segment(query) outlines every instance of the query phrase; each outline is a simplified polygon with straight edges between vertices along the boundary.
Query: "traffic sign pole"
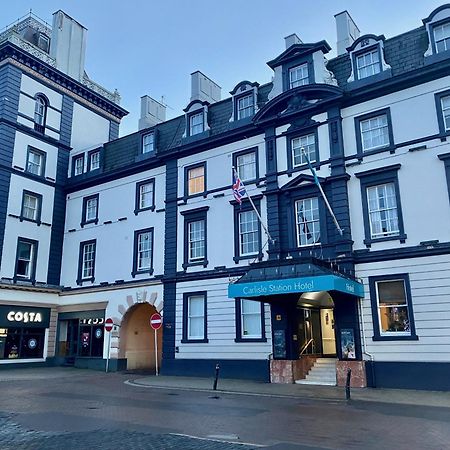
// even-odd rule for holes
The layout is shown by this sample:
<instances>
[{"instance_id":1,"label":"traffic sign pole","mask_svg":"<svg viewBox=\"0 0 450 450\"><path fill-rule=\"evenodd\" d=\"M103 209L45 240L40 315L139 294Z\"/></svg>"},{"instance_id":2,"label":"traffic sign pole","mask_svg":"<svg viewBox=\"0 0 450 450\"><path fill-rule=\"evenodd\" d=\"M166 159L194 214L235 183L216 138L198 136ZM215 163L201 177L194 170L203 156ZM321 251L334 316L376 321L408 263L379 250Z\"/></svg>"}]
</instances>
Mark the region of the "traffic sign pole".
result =
<instances>
[{"instance_id":1,"label":"traffic sign pole","mask_svg":"<svg viewBox=\"0 0 450 450\"><path fill-rule=\"evenodd\" d=\"M157 334L157 330L161 328L162 324L162 318L160 314L158 313L154 313L150 318L150 323L151 327L154 331L154 337L155 359L155 368L156 376L160 375L159 374L158 365L158 351Z\"/></svg>"},{"instance_id":2,"label":"traffic sign pole","mask_svg":"<svg viewBox=\"0 0 450 450\"><path fill-rule=\"evenodd\" d=\"M159 375L158 370L158 352L157 335L157 331L155 328L154 332L155 346L155 366L156 376L158 376Z\"/></svg>"},{"instance_id":3,"label":"traffic sign pole","mask_svg":"<svg viewBox=\"0 0 450 450\"><path fill-rule=\"evenodd\" d=\"M107 318L105 321L104 330L109 333L107 350L106 369L106 373L108 373L109 367L110 354L111 340L111 332L113 328L113 322L112 318Z\"/></svg>"}]
</instances>

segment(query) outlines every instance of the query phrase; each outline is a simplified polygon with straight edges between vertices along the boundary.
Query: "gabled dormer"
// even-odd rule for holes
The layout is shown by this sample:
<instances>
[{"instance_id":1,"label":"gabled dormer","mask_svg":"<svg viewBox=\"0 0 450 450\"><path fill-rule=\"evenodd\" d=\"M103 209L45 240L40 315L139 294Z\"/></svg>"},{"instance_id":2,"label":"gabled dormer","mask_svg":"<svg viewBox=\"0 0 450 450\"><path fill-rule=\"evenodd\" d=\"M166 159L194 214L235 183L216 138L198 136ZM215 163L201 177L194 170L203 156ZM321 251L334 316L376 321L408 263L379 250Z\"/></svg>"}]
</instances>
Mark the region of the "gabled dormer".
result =
<instances>
[{"instance_id":1,"label":"gabled dormer","mask_svg":"<svg viewBox=\"0 0 450 450\"><path fill-rule=\"evenodd\" d=\"M348 83L355 82L358 84L365 84L381 80L391 76L391 67L386 63L384 55L384 43L385 39L384 35L376 36L372 34L366 34L355 40L347 49L350 56L352 71L350 76L347 81Z\"/></svg>"},{"instance_id":2,"label":"gabled dormer","mask_svg":"<svg viewBox=\"0 0 450 450\"><path fill-rule=\"evenodd\" d=\"M437 8L426 18L422 20L427 30L429 41L429 46L425 54L425 63L432 63L439 60L450 57L450 4L446 4Z\"/></svg>"},{"instance_id":3,"label":"gabled dormer","mask_svg":"<svg viewBox=\"0 0 450 450\"><path fill-rule=\"evenodd\" d=\"M326 68L326 60L324 55L328 53L331 49L326 41L322 41L315 43L303 43L295 33L285 38L286 46L286 50L276 58L266 63L274 70L273 87L268 99L272 99L283 92L303 86L318 83L335 84L331 74Z\"/></svg>"},{"instance_id":4,"label":"gabled dormer","mask_svg":"<svg viewBox=\"0 0 450 450\"><path fill-rule=\"evenodd\" d=\"M252 83L248 81L242 81L236 85L234 89L229 93L232 95L233 105L232 115L229 122L234 122L247 119L250 120L258 110L257 99L259 83L256 82Z\"/></svg>"}]
</instances>

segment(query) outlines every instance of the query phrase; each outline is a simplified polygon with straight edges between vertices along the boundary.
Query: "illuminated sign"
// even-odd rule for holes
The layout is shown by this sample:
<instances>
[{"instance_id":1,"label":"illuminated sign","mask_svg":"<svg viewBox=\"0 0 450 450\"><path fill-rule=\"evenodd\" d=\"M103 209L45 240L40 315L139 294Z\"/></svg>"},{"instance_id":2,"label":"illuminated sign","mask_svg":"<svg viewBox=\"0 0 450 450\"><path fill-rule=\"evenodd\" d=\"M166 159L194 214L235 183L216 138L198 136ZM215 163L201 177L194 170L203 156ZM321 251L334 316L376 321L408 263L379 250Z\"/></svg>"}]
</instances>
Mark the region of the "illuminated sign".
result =
<instances>
[{"instance_id":1,"label":"illuminated sign","mask_svg":"<svg viewBox=\"0 0 450 450\"><path fill-rule=\"evenodd\" d=\"M21 322L26 323L30 322L37 323L42 323L42 316L40 313L30 312L24 311L26 312L18 311L10 311L7 315L7 320L11 322Z\"/></svg>"},{"instance_id":2,"label":"illuminated sign","mask_svg":"<svg viewBox=\"0 0 450 450\"><path fill-rule=\"evenodd\" d=\"M0 305L0 329L3 328L48 328L50 320L50 308L40 308L17 305Z\"/></svg>"},{"instance_id":3,"label":"illuminated sign","mask_svg":"<svg viewBox=\"0 0 450 450\"><path fill-rule=\"evenodd\" d=\"M104 324L104 318L83 318L85 319L80 319L79 322L82 325L100 325Z\"/></svg>"}]
</instances>

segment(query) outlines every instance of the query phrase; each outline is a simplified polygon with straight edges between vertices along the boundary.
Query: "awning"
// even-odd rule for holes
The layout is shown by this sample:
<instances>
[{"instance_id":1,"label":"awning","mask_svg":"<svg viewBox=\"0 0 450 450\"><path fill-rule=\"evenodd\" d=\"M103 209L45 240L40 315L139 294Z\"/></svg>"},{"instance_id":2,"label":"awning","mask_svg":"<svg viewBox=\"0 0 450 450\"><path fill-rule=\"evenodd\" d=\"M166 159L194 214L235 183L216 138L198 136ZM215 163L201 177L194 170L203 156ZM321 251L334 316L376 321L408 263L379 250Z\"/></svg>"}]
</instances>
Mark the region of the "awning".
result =
<instances>
[{"instance_id":1,"label":"awning","mask_svg":"<svg viewBox=\"0 0 450 450\"><path fill-rule=\"evenodd\" d=\"M246 298L265 297L275 295L298 293L326 291L336 291L358 297L364 297L364 288L363 284L350 277L341 274L328 268L323 262L314 261L293 263L289 264L279 264L275 266L263 265L257 268L251 268L244 276L234 283L229 284L228 291L229 298Z\"/></svg>"}]
</instances>

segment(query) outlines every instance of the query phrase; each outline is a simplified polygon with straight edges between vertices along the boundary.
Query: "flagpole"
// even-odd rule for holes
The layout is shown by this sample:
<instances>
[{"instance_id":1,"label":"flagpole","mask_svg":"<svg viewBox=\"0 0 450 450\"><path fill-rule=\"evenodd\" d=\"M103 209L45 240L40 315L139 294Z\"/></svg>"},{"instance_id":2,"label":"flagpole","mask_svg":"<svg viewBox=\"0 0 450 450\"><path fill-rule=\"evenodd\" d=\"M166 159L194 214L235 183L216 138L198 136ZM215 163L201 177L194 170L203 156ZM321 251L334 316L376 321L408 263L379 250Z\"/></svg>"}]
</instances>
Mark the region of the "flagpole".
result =
<instances>
[{"instance_id":1,"label":"flagpole","mask_svg":"<svg viewBox=\"0 0 450 450\"><path fill-rule=\"evenodd\" d=\"M265 232L272 244L276 241L272 238L257 209L254 203L246 189L245 190L246 194L249 201L259 221ZM232 170L233 169L236 180L237 178L238 180L239 176L234 166L233 166ZM242 186L246 187L245 186L241 181Z\"/></svg>"},{"instance_id":2,"label":"flagpole","mask_svg":"<svg viewBox=\"0 0 450 450\"><path fill-rule=\"evenodd\" d=\"M343 230L340 226L334 213L322 188L315 171L311 164L307 155L304 149L304 147L301 147L301 150L307 162L307 164L309 168L313 175L316 184L321 194L329 212L335 224L340 235L343 236Z\"/></svg>"}]
</instances>

